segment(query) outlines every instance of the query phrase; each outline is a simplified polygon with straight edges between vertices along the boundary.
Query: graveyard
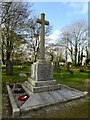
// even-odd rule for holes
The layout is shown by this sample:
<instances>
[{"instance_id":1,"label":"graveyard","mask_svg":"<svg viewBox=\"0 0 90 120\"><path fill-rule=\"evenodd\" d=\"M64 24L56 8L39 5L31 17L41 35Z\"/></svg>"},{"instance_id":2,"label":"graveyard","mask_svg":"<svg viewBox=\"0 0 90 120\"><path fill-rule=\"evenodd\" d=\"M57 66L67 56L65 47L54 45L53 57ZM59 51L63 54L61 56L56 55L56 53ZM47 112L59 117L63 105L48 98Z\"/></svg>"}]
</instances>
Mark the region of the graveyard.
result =
<instances>
[{"instance_id":1,"label":"graveyard","mask_svg":"<svg viewBox=\"0 0 90 120\"><path fill-rule=\"evenodd\" d=\"M19 74L20 78L21 77L24 82L20 83L16 82L11 84L8 80L8 82L6 82L6 84L8 95L12 109L12 116L15 117L19 117L24 115L22 114L28 113L34 110L38 110L38 109L54 105L61 103L66 103L69 101L73 101L73 100L82 98L88 95L88 90L84 91L79 90L65 85L60 82L60 83L57 81L55 80L59 78L59 76L57 73L55 77L56 79L53 78L53 71L52 64L47 62L45 58L45 28L44 30L45 25L49 25L49 21L45 21L45 15L43 12L41 15L41 19L37 19L37 23L40 23L41 25L40 43L39 59L34 63L31 66L31 75L30 73L28 77L26 74ZM64 74L61 74L61 80L62 78L64 82L67 80L68 81L67 77L65 78L65 77L66 73L62 73ZM89 73L88 69L82 78L85 79L84 78L84 77L88 78L88 71ZM68 71L72 78L72 73L76 74L74 72L70 72L70 70ZM25 77L29 80L28 81L26 80L24 81L23 77ZM82 83L83 85L83 80L79 81L80 85ZM77 78L76 81L79 79L79 80L81 79ZM77 76L80 77L79 75ZM69 67L68 69L70 69ZM81 72L80 70L79 72ZM75 79L74 81L75 82Z\"/></svg>"},{"instance_id":2,"label":"graveyard","mask_svg":"<svg viewBox=\"0 0 90 120\"><path fill-rule=\"evenodd\" d=\"M78 71L73 73L76 75L70 75L69 71L68 73L65 67L64 69L62 66L62 70L61 70L58 72L54 71L53 76L54 76L54 80L55 78L59 84L60 83L77 89L81 91L87 91L88 87L88 81L87 83L88 73L89 69L86 69L87 72L80 72ZM30 69L27 65L26 68L22 69L21 70L19 66L15 66L14 68L15 74L14 76L6 76L5 73L5 66L2 67L2 71L3 87L2 86L3 93L2 91L3 95L3 107L2 105L3 109L3 117L11 117L12 115L11 108L9 100L7 93L6 82L13 83L11 84L16 83L22 83L28 79L28 77L25 77L19 76L19 73L26 73L30 72ZM61 112L61 116L64 117L68 118L68 114L70 114L70 118L71 116L74 117L78 116L80 117L84 117L82 116L86 117L88 114L88 110L87 112L88 107L88 103L87 98L84 98L84 100L82 100L82 102L79 100L79 104L77 104L77 106L72 105L73 107L74 108L70 108L68 109L72 109L73 112L67 111L67 109L63 110L63 107L62 106L59 107L61 107L63 112ZM57 111L59 110L55 110L54 113L51 111L49 114L51 115L49 116L48 117L52 116L50 117L55 117L55 118L60 117L60 112ZM43 110L39 110L40 112L38 116L39 118L41 117L45 117L44 112ZM61 78L61 73L65 73L66 75L64 79ZM35 114L33 115L33 112L31 112L33 116L34 118L35 116L38 117ZM5 116L5 110L7 114ZM76 102L73 104L78 103L78 102L74 101ZM69 108L65 106L64 107L65 108ZM52 113L53 113L55 115L53 116ZM77 71L77 68L73 68L76 69ZM61 111L60 108L59 111ZM34 113L36 113L35 110ZM80 76L77 75L79 74ZM80 114L77 113L79 112ZM67 76L68 74L68 78ZM22 79L23 77L23 81ZM8 103L8 107L7 105ZM7 112L8 110L8 114Z\"/></svg>"},{"instance_id":3,"label":"graveyard","mask_svg":"<svg viewBox=\"0 0 90 120\"><path fill-rule=\"evenodd\" d=\"M33 18L29 15L31 14L27 6L23 4L10 2L12 3L5 3L1 5L3 9L8 10L10 6L14 10L10 13L12 17L10 15L3 13L9 17L9 20L5 18L5 22L3 15L2 24L2 28L5 23L5 27L2 31L2 61L1 59L2 73L2 118L88 118L90 93L89 89L90 85L90 55L88 47L88 40L87 27L86 23L82 21L74 23L75 26L73 28L73 24L60 33L59 39L57 38L56 42L49 43L49 40L54 41L50 38L50 34L52 27L50 25L50 21L46 18L46 14L41 12L40 16ZM15 18L13 17L15 13L13 11L17 12ZM17 7L21 7L22 8L21 12Z\"/></svg>"}]
</instances>

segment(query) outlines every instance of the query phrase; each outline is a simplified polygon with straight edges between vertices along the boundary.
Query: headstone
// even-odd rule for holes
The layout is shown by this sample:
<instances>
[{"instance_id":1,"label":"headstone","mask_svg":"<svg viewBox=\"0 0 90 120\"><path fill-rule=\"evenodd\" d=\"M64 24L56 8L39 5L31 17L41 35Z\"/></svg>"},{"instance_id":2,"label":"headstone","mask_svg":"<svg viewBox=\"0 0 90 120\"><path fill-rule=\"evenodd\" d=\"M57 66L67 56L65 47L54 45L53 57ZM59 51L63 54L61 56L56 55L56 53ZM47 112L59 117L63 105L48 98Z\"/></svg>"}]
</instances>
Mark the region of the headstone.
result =
<instances>
[{"instance_id":1,"label":"headstone","mask_svg":"<svg viewBox=\"0 0 90 120\"><path fill-rule=\"evenodd\" d=\"M67 70L68 72L72 63L71 62L67 62Z\"/></svg>"},{"instance_id":2,"label":"headstone","mask_svg":"<svg viewBox=\"0 0 90 120\"><path fill-rule=\"evenodd\" d=\"M19 76L26 77L28 76L25 74L21 74L20 72Z\"/></svg>"}]
</instances>

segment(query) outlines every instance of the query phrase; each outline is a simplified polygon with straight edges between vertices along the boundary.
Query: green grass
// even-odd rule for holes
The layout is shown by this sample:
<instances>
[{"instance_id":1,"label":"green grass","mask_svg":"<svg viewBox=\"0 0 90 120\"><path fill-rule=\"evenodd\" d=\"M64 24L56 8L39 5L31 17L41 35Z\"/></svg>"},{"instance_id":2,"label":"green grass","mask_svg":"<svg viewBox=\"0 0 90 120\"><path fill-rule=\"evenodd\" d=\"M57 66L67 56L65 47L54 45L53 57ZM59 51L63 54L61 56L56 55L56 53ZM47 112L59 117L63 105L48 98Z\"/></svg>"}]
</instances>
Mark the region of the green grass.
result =
<instances>
[{"instance_id":1,"label":"green grass","mask_svg":"<svg viewBox=\"0 0 90 120\"><path fill-rule=\"evenodd\" d=\"M21 73L29 73L30 71L30 67L21 68L17 66L14 66L13 70L14 72L13 76L6 76L6 69L4 65L2 68L2 82L3 86L2 91L5 92L6 92L6 82L12 83L16 83L16 82L20 83L28 79L26 78L28 77L24 77L18 75Z\"/></svg>"},{"instance_id":2,"label":"green grass","mask_svg":"<svg viewBox=\"0 0 90 120\"><path fill-rule=\"evenodd\" d=\"M86 81L87 78L88 80L89 76L89 72L90 72L87 68L83 70L85 71L84 72L80 72L80 70L77 70L80 68L72 68L73 74L71 74L67 71L66 71L65 67L64 69L59 70L61 71L55 72L54 73L53 77L54 75L54 79L56 79L58 83L64 84L69 86L72 87L85 91L83 90L87 90Z\"/></svg>"},{"instance_id":3,"label":"green grass","mask_svg":"<svg viewBox=\"0 0 90 120\"><path fill-rule=\"evenodd\" d=\"M83 68L84 70L84 72L80 72L80 70L78 70L82 68L75 68L76 67L72 68L73 72L74 70L73 75L68 72L65 67L62 67L61 70L57 71L59 72L54 72L53 75L54 79L56 79L58 83L64 84L69 86L85 91L83 90L87 90L86 84L85 80L88 79L88 72L90 72L89 69L85 68ZM5 66L2 66L2 78L3 88L3 92L7 91L6 90L6 82L14 83L18 82L20 83L28 79L26 78L28 77L22 77L18 75L21 73L29 73L31 68L30 66L26 66L22 68L21 68L18 66L14 66L14 71L13 69L14 73L13 76L6 76L6 70ZM62 79L62 75L63 73L63 77Z\"/></svg>"}]
</instances>

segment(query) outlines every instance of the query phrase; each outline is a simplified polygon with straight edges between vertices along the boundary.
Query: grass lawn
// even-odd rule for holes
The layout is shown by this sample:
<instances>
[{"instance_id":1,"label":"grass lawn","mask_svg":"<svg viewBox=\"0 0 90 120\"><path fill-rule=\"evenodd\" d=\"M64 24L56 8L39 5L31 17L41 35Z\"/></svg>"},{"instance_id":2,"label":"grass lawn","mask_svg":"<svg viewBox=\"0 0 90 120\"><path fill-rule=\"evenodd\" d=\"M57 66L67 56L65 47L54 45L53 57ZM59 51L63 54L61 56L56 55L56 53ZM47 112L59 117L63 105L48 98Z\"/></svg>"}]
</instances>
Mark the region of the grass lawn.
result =
<instances>
[{"instance_id":1,"label":"grass lawn","mask_svg":"<svg viewBox=\"0 0 90 120\"><path fill-rule=\"evenodd\" d=\"M13 83L20 83L26 80L27 80L28 77L24 77L18 75L21 73L29 73L30 71L30 67L25 67L21 68L18 66L14 66L13 70L14 72L13 76L6 76L6 68L4 65L2 68L2 85L3 83L2 91L5 92L6 92L6 82Z\"/></svg>"},{"instance_id":2,"label":"grass lawn","mask_svg":"<svg viewBox=\"0 0 90 120\"><path fill-rule=\"evenodd\" d=\"M67 68L62 67L58 72L54 72L53 75L54 79L56 79L58 83L64 84L69 86L85 91L83 90L87 90L86 86L86 82L85 80L89 78L90 78L89 73L89 71L90 73L89 68L83 68L85 70L82 72L80 72L80 69L83 69L81 68L71 68L71 69L73 72L73 74L71 74L65 69ZM3 89L2 89L4 93L6 90L6 82L14 83L17 82L21 83L22 82L26 80L27 80L28 77L22 77L18 75L21 73L30 73L30 71L31 67L29 66L24 67L22 68L18 66L14 66L14 75L12 76L6 76L6 70L5 66L2 66L2 77Z\"/></svg>"},{"instance_id":3,"label":"grass lawn","mask_svg":"<svg viewBox=\"0 0 90 120\"><path fill-rule=\"evenodd\" d=\"M69 74L71 73L69 72L64 68L60 68L62 69L57 72L54 72L53 77L54 75L54 79L56 79L58 83L64 84L68 86L76 88L83 91L87 91L86 79L89 79L90 78L89 73L90 73L89 68L77 68L78 67L74 68L76 67L70 69L73 71L73 74ZM81 72L80 72L80 69L83 69L85 71Z\"/></svg>"}]
</instances>

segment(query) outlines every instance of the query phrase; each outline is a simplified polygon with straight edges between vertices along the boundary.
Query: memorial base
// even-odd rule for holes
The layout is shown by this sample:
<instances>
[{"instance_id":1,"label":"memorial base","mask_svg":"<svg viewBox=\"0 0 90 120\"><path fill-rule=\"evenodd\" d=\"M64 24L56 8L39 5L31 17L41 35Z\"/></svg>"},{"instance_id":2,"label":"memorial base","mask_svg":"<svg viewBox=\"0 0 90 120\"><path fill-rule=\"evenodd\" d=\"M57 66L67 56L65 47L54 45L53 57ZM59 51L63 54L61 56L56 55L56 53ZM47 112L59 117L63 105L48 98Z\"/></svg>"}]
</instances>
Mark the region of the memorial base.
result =
<instances>
[{"instance_id":1,"label":"memorial base","mask_svg":"<svg viewBox=\"0 0 90 120\"><path fill-rule=\"evenodd\" d=\"M23 85L24 87L25 89L25 87L31 91L35 93L40 92L48 91L53 90L60 89L60 84L57 84L56 80L53 80L53 74L52 65L51 64L46 62L47 61L39 61L41 60L38 61L32 65L31 70L31 78L28 78L28 81L25 81Z\"/></svg>"}]
</instances>

